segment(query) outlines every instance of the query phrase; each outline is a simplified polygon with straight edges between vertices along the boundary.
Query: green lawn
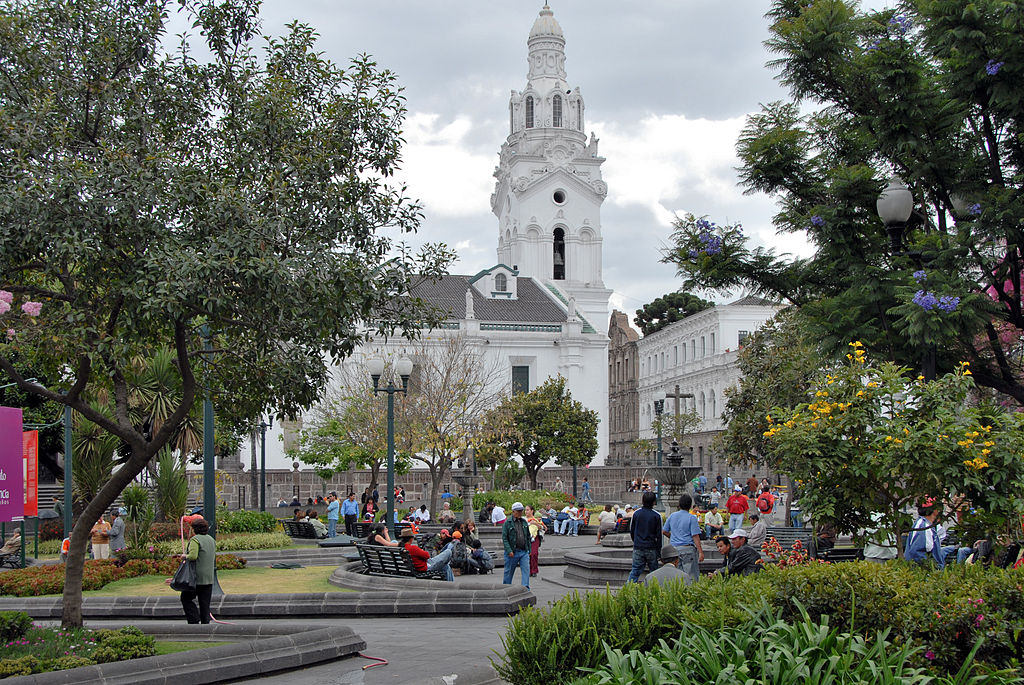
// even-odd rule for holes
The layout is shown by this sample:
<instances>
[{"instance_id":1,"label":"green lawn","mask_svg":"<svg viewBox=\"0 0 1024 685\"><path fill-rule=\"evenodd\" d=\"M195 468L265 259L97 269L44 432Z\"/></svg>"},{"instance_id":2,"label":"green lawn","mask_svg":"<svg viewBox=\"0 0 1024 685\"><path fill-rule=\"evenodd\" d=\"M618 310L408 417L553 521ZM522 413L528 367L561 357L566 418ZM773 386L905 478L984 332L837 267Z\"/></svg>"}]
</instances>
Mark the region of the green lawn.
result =
<instances>
[{"instance_id":1,"label":"green lawn","mask_svg":"<svg viewBox=\"0 0 1024 685\"><path fill-rule=\"evenodd\" d=\"M166 641L156 640L155 645L157 655L162 655L225 645L233 643L230 642L210 642L188 641Z\"/></svg>"},{"instance_id":2,"label":"green lawn","mask_svg":"<svg viewBox=\"0 0 1024 685\"><path fill-rule=\"evenodd\" d=\"M225 594L276 594L298 592L342 592L351 591L328 584L327 579L337 567L333 566L315 566L295 569L275 569L263 567L218 571L218 579ZM167 583L169 579L165 576L149 575L113 582L99 590L85 591L83 596L179 596L178 592L171 590Z\"/></svg>"}]
</instances>

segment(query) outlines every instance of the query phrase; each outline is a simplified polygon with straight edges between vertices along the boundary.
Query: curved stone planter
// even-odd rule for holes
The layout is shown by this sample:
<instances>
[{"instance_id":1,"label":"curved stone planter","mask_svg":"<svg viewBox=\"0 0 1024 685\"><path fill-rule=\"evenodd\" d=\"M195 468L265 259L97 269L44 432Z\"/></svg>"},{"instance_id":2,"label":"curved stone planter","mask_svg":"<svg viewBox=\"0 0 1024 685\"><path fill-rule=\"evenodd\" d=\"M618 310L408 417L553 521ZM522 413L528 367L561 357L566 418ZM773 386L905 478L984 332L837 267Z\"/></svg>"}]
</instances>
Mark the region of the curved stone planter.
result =
<instances>
[{"instance_id":1,"label":"curved stone planter","mask_svg":"<svg viewBox=\"0 0 1024 685\"><path fill-rule=\"evenodd\" d=\"M366 647L366 643L350 628L344 626L312 627L300 623L265 625L259 623L232 625L218 624L200 625L176 624L144 624L139 627L148 634L170 639L209 641L243 640L236 643L178 653L12 678L5 681L12 684L59 685L91 682L108 684L159 685L174 682L193 684L212 683L251 678L355 655Z\"/></svg>"},{"instance_id":2,"label":"curved stone planter","mask_svg":"<svg viewBox=\"0 0 1024 685\"><path fill-rule=\"evenodd\" d=\"M620 586L625 584L632 567L632 543L628 546L622 545L620 540L615 540L605 549L604 544L608 538L602 541L602 547L595 550L577 550L566 552L564 556L566 567L562 577L573 583L591 586ZM699 565L701 574L709 573L721 566L722 561L718 553L705 550L705 561ZM629 540L629 535L613 537Z\"/></svg>"},{"instance_id":3,"label":"curved stone planter","mask_svg":"<svg viewBox=\"0 0 1024 685\"><path fill-rule=\"evenodd\" d=\"M415 581L398 579L402 590L387 588L361 592L268 594L245 594L214 596L211 603L211 612L219 619L244 618L333 617L350 617L366 615L414 616L461 615L509 615L536 604L536 596L519 585L503 585L472 588L437 582L425 587L408 585ZM85 619L184 619L179 597L85 597L82 604L82 614ZM32 598L0 599L0 610L21 610L38 619L60 619L62 611L62 597L36 597Z\"/></svg>"}]
</instances>

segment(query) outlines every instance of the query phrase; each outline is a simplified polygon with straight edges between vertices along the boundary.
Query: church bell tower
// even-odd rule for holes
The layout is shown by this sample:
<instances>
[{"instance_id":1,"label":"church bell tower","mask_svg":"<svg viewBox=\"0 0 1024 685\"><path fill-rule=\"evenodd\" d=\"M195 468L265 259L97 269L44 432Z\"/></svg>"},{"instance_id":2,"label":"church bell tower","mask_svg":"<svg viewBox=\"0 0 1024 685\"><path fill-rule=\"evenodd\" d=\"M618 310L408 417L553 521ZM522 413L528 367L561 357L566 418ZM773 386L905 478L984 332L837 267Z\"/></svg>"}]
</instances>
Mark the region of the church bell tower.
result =
<instances>
[{"instance_id":1,"label":"church bell tower","mask_svg":"<svg viewBox=\"0 0 1024 685\"><path fill-rule=\"evenodd\" d=\"M526 87L521 91L512 90L509 106L509 135L501 148L499 165L494 172L497 182L490 202L499 226L497 261L517 269L522 276L534 277L566 301L574 297L576 309L600 335L607 329L609 289L604 286L602 275L602 241L600 209L608 190L599 169L604 160L598 153L598 140L591 134L588 141L585 126L585 105L579 87L570 88L565 71L565 42L563 31L546 4L533 24L528 40L528 71Z\"/></svg>"}]
</instances>

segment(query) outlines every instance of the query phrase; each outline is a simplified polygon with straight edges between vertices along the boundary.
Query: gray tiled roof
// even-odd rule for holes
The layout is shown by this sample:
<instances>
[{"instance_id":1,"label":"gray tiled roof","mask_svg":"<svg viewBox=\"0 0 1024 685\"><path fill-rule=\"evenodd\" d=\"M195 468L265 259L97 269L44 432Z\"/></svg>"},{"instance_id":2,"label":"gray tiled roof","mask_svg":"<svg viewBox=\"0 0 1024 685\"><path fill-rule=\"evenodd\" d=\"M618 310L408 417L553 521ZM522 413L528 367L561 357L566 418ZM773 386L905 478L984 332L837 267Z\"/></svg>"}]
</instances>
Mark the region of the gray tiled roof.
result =
<instances>
[{"instance_id":1,"label":"gray tiled roof","mask_svg":"<svg viewBox=\"0 0 1024 685\"><path fill-rule=\"evenodd\" d=\"M748 295L727 304L730 306L779 306L778 303L759 297L752 295Z\"/></svg>"},{"instance_id":2,"label":"gray tiled roof","mask_svg":"<svg viewBox=\"0 0 1024 685\"><path fill-rule=\"evenodd\" d=\"M461 275L447 275L434 282L428 281L420 284L413 289L413 295L421 298L448 313L448 319L465 319L465 294L468 289L473 291L474 313L476 320L500 322L521 322L564 323L567 319L566 311L542 288L532 279L521 277L517 279L517 299L487 299L468 284L473 276Z\"/></svg>"}]
</instances>

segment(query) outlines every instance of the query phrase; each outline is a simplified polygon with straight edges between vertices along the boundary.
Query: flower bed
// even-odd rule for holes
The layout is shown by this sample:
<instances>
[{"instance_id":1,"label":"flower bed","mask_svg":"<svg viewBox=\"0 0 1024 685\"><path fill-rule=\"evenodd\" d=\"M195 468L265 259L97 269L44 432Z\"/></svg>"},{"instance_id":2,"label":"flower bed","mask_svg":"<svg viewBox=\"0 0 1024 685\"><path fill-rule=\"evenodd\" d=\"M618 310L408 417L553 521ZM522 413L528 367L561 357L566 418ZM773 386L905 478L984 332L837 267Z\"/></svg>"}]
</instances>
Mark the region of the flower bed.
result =
<instances>
[{"instance_id":1,"label":"flower bed","mask_svg":"<svg viewBox=\"0 0 1024 685\"><path fill-rule=\"evenodd\" d=\"M86 560L83 571L83 590L97 590L114 581L146 575L160 575L173 576L180 564L180 559L166 558L161 560L145 559L129 559L121 566L117 560ZM0 574L0 594L25 597L62 593L64 584L64 565L39 566L11 571ZM216 558L216 569L223 570L244 568L247 561L243 558L228 554L218 554Z\"/></svg>"},{"instance_id":2,"label":"flower bed","mask_svg":"<svg viewBox=\"0 0 1024 685\"><path fill-rule=\"evenodd\" d=\"M0 678L40 673L151 656L156 654L154 638L145 635L137 628L129 626L118 630L100 630L49 628L35 627L28 616L21 612L0 612L0 630L6 642L0 646Z\"/></svg>"},{"instance_id":3,"label":"flower bed","mask_svg":"<svg viewBox=\"0 0 1024 685\"><path fill-rule=\"evenodd\" d=\"M739 625L749 618L748 609L767 608L778 612L787 621L801 620L804 609L814 623L827 615L833 627L869 638L888 628L893 644L920 647L912 656L912 665L942 676L954 675L969 657L985 668L1015 668L1024 658L1024 571L957 565L938 573L908 563L856 563L799 565L782 569L772 564L756 575L737 578L711 577L689 586L679 583L653 586L630 584L615 592L569 596L544 609L528 609L512 618L503 642L506 649L497 669L502 678L514 684L558 682L567 669L599 667L606 662L605 644L611 649L648 651L694 625L714 630Z\"/></svg>"}]
</instances>

